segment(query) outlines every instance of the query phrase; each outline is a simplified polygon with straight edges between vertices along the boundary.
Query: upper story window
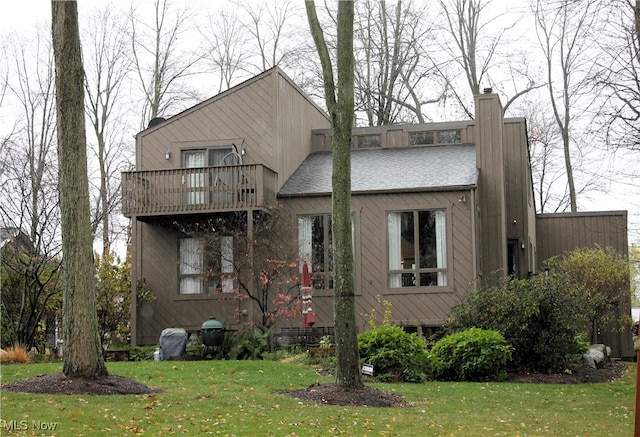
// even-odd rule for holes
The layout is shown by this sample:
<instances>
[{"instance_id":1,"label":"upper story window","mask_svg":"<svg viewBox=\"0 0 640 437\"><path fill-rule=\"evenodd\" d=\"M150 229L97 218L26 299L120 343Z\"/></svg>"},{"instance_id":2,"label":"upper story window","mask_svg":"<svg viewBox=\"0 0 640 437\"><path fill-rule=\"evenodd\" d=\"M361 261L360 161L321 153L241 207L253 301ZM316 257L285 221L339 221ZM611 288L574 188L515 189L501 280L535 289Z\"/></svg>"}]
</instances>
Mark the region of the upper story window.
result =
<instances>
[{"instance_id":1,"label":"upper story window","mask_svg":"<svg viewBox=\"0 0 640 437\"><path fill-rule=\"evenodd\" d=\"M362 149L371 148L377 148L381 147L381 134L370 134L368 135L357 135L352 138L352 148Z\"/></svg>"},{"instance_id":2,"label":"upper story window","mask_svg":"<svg viewBox=\"0 0 640 437\"><path fill-rule=\"evenodd\" d=\"M447 286L447 271L446 214L445 210L424 210L420 211L411 211L391 212L387 213L388 251L388 288L439 286Z\"/></svg>"},{"instance_id":3,"label":"upper story window","mask_svg":"<svg viewBox=\"0 0 640 437\"><path fill-rule=\"evenodd\" d=\"M457 144L461 143L461 130L443 130L441 131L437 131L437 140L438 144Z\"/></svg>"},{"instance_id":4,"label":"upper story window","mask_svg":"<svg viewBox=\"0 0 640 437\"><path fill-rule=\"evenodd\" d=\"M184 168L192 168L229 165L237 164L233 150L231 147L223 147L219 148L184 150L182 152L182 160Z\"/></svg>"},{"instance_id":5,"label":"upper story window","mask_svg":"<svg viewBox=\"0 0 640 437\"><path fill-rule=\"evenodd\" d=\"M185 202L189 205L193 205L204 204L208 202L230 201L231 192L210 192L208 196L206 188L209 186L218 186L231 185L233 182L234 173L228 169L216 169L212 171L197 170L206 167L221 167L240 163L237 153L230 147L220 147L218 148L183 150L182 155L183 168L196 169L187 173L182 179L182 183L185 187Z\"/></svg>"},{"instance_id":6,"label":"upper story window","mask_svg":"<svg viewBox=\"0 0 640 437\"><path fill-rule=\"evenodd\" d=\"M461 132L458 128L454 130L424 131L420 132L409 132L409 145L422 145L445 144L461 144Z\"/></svg>"},{"instance_id":7,"label":"upper story window","mask_svg":"<svg viewBox=\"0 0 640 437\"><path fill-rule=\"evenodd\" d=\"M409 132L409 145L425 145L434 144L434 131L427 131L423 132Z\"/></svg>"}]
</instances>

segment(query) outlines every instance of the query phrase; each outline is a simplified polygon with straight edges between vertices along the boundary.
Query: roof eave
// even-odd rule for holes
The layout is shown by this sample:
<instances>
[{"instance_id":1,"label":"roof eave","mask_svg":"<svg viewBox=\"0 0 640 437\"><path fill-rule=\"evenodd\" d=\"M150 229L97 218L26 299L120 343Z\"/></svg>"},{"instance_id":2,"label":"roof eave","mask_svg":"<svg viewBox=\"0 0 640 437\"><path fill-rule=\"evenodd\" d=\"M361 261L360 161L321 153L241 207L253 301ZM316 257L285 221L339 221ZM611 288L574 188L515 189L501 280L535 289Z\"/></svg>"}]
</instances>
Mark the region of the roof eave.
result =
<instances>
[{"instance_id":1,"label":"roof eave","mask_svg":"<svg viewBox=\"0 0 640 437\"><path fill-rule=\"evenodd\" d=\"M376 190L356 191L351 192L352 195L362 195L385 194L420 193L454 191L469 191L477 188L477 184L472 184L470 185L442 186L443 187L421 187L409 188L387 189ZM315 192L313 193L278 193L278 198L312 197L319 197L330 196L332 192Z\"/></svg>"}]
</instances>

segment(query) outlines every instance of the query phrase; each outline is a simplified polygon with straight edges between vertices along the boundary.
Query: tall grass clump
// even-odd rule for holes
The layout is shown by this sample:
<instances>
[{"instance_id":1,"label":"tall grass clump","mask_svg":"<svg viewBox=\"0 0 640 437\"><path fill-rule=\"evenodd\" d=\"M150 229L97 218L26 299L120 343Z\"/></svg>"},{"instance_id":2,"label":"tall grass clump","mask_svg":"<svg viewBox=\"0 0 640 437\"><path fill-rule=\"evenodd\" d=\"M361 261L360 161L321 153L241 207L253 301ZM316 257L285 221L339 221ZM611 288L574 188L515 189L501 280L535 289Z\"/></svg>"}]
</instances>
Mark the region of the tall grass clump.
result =
<instances>
[{"instance_id":1,"label":"tall grass clump","mask_svg":"<svg viewBox=\"0 0 640 437\"><path fill-rule=\"evenodd\" d=\"M0 353L0 363L19 363L26 364L30 362L27 350L23 346L17 345L13 345L15 346L7 348L3 353Z\"/></svg>"}]
</instances>

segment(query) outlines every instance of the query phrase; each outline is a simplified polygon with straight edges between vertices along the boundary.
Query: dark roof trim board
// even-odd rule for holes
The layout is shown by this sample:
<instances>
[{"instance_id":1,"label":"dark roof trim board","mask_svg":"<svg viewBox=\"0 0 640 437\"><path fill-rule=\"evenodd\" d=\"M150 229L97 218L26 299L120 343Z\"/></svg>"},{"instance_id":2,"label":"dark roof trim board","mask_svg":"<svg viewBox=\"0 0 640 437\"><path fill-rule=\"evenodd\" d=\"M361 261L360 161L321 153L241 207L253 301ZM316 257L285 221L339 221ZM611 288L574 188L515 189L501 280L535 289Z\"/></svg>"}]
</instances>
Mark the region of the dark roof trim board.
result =
<instances>
[{"instance_id":1,"label":"dark roof trim board","mask_svg":"<svg viewBox=\"0 0 640 437\"><path fill-rule=\"evenodd\" d=\"M590 211L570 212L548 213L537 213L535 218L542 219L555 219L565 217L579 217L602 216L626 216L629 212L626 210L609 210L605 211Z\"/></svg>"},{"instance_id":2,"label":"dark roof trim board","mask_svg":"<svg viewBox=\"0 0 640 437\"><path fill-rule=\"evenodd\" d=\"M475 145L471 144L397 148L387 149L353 150L351 154L351 190L353 194L394 192L458 190L476 187L479 172L476 166L476 158ZM332 193L332 154L328 152L310 154L279 191L278 196L283 197L323 195Z\"/></svg>"}]
</instances>

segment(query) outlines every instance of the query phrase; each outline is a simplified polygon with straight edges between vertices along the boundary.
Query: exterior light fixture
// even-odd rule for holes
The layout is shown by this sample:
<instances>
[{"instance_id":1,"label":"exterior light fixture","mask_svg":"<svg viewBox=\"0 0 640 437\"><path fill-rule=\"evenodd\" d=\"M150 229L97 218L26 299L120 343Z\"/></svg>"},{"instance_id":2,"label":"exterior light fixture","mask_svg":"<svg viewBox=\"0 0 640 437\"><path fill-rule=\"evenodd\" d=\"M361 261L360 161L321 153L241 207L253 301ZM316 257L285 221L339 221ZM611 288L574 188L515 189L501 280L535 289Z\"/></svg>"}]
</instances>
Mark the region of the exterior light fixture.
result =
<instances>
[{"instance_id":1,"label":"exterior light fixture","mask_svg":"<svg viewBox=\"0 0 640 437\"><path fill-rule=\"evenodd\" d=\"M165 159L168 160L171 158L171 151L167 150L165 153Z\"/></svg>"}]
</instances>

